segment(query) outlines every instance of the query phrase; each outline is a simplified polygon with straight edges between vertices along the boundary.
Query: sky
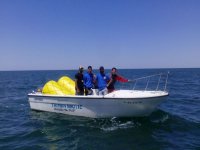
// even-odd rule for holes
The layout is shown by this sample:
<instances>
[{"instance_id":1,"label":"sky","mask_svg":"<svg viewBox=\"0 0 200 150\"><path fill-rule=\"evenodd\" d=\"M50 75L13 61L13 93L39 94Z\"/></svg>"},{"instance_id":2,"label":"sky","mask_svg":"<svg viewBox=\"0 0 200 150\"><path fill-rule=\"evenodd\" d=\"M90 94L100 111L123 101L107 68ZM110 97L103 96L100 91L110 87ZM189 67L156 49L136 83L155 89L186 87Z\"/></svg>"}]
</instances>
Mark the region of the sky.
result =
<instances>
[{"instance_id":1,"label":"sky","mask_svg":"<svg viewBox=\"0 0 200 150\"><path fill-rule=\"evenodd\" d=\"M108 69L113 67L129 69L152 68L200 68L200 0L0 0L0 71L9 70L65 70L76 69L81 65L85 67L91 65L95 68L99 68L99 66L103 66Z\"/></svg>"}]
</instances>

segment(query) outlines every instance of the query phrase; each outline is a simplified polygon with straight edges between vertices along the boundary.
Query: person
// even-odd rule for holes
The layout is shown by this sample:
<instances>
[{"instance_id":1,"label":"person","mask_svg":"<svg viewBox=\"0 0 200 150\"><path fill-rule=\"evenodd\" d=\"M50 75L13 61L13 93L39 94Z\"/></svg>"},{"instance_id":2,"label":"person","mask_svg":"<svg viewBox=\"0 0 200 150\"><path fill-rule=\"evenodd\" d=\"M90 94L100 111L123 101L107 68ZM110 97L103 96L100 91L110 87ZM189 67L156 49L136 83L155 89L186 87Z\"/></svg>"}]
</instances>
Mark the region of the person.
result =
<instances>
[{"instance_id":1,"label":"person","mask_svg":"<svg viewBox=\"0 0 200 150\"><path fill-rule=\"evenodd\" d=\"M81 66L80 65L78 73L75 74L75 87L76 95L84 95L84 89L83 76L83 72L84 68Z\"/></svg>"},{"instance_id":2,"label":"person","mask_svg":"<svg viewBox=\"0 0 200 150\"><path fill-rule=\"evenodd\" d=\"M94 82L95 78L93 73L92 72L92 66L88 66L88 72L84 74L83 79L84 81L85 95L92 95L93 93L92 89L94 86Z\"/></svg>"},{"instance_id":3,"label":"person","mask_svg":"<svg viewBox=\"0 0 200 150\"><path fill-rule=\"evenodd\" d=\"M104 67L102 65L99 69L100 73L97 74L96 79L97 84L99 92L98 91L99 95L106 95L108 92L107 87L107 83L110 79L108 75L105 75L104 71Z\"/></svg>"},{"instance_id":4,"label":"person","mask_svg":"<svg viewBox=\"0 0 200 150\"><path fill-rule=\"evenodd\" d=\"M117 70L114 66L111 71L110 80L107 85L108 93L110 93L114 91L115 89L114 84L115 86L116 81L123 82L128 82L128 79L126 79L121 76L117 74Z\"/></svg>"}]
</instances>

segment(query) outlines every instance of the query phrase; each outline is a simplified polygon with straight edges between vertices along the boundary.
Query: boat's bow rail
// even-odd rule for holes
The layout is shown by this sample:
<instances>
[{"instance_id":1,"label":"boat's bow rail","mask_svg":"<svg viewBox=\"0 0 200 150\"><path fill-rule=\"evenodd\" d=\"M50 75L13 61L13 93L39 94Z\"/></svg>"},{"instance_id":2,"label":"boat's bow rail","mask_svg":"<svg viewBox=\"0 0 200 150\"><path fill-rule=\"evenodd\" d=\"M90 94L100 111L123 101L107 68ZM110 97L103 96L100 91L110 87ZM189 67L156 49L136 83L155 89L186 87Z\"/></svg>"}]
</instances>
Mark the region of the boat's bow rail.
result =
<instances>
[{"instance_id":1,"label":"boat's bow rail","mask_svg":"<svg viewBox=\"0 0 200 150\"><path fill-rule=\"evenodd\" d=\"M167 87L169 72L165 73L163 73L155 74L151 75L138 78L132 79L134 80L128 80L130 81L126 84L121 84L120 89L131 89L135 91L154 91L154 92L158 91L162 91L166 92L167 91Z\"/></svg>"}]
</instances>

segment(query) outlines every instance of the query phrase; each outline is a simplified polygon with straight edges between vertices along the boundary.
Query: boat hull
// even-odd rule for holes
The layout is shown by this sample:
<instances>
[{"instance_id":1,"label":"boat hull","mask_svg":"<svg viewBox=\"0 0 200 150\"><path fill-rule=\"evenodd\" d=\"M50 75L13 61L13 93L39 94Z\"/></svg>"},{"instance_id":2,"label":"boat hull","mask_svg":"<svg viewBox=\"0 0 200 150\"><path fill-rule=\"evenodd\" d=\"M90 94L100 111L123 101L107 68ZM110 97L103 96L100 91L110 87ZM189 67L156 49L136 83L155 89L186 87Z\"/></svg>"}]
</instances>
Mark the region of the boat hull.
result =
<instances>
[{"instance_id":1,"label":"boat hull","mask_svg":"<svg viewBox=\"0 0 200 150\"><path fill-rule=\"evenodd\" d=\"M30 108L34 110L45 111L65 114L69 115L80 116L95 118L99 118L120 117L147 116L151 114L165 98L168 94L169 93L164 93L164 94L148 97L124 97L126 98L118 97L114 97L113 95L109 96L64 96L50 95L34 94L29 94L28 96L29 98Z\"/></svg>"}]
</instances>

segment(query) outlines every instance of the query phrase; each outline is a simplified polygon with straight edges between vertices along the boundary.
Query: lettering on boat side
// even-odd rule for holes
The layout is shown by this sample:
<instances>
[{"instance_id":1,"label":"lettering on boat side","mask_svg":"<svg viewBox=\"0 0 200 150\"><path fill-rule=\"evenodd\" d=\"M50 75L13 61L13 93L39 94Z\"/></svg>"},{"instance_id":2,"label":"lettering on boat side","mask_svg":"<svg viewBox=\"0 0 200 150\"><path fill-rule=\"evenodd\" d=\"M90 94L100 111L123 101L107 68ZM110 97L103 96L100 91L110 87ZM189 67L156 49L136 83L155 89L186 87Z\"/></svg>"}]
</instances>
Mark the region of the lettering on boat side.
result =
<instances>
[{"instance_id":1,"label":"lettering on boat side","mask_svg":"<svg viewBox=\"0 0 200 150\"><path fill-rule=\"evenodd\" d=\"M35 98L32 100L40 101L44 101L40 98Z\"/></svg>"},{"instance_id":2,"label":"lettering on boat side","mask_svg":"<svg viewBox=\"0 0 200 150\"><path fill-rule=\"evenodd\" d=\"M53 110L62 111L68 111L73 112L77 110L82 109L82 105L72 104L58 104L52 103L51 105L53 106L51 107L55 109Z\"/></svg>"},{"instance_id":3,"label":"lettering on boat side","mask_svg":"<svg viewBox=\"0 0 200 150\"><path fill-rule=\"evenodd\" d=\"M143 102L141 101L134 101L136 102L130 101L124 101L124 103L129 104L141 104Z\"/></svg>"}]
</instances>

